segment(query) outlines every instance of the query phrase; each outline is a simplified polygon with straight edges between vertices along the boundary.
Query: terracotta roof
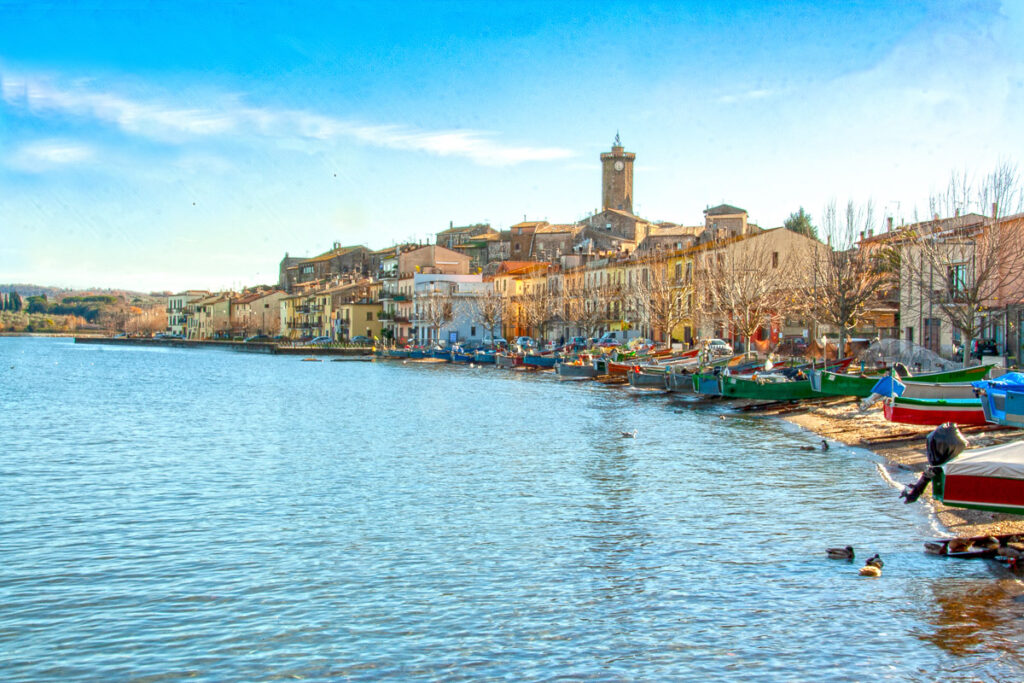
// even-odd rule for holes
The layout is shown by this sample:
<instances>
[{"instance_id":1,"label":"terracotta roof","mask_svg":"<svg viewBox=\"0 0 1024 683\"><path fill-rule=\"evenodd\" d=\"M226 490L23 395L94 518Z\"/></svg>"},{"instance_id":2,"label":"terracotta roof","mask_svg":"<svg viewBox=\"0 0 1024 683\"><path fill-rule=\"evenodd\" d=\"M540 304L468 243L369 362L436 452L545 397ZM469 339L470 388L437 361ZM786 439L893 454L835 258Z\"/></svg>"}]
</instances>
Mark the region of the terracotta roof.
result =
<instances>
[{"instance_id":1,"label":"terracotta roof","mask_svg":"<svg viewBox=\"0 0 1024 683\"><path fill-rule=\"evenodd\" d=\"M555 225L548 224L537 228L534 234L566 233L573 233L581 229L579 226L568 224L553 224Z\"/></svg>"}]
</instances>

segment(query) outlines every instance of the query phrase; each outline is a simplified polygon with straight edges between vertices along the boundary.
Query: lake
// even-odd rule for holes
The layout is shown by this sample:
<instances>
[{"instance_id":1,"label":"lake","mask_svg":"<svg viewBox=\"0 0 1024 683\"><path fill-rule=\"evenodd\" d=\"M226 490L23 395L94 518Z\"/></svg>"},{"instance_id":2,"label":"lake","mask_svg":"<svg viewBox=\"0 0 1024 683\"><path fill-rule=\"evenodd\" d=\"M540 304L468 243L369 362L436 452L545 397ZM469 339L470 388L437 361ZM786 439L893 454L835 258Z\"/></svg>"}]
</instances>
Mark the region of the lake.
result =
<instances>
[{"instance_id":1,"label":"lake","mask_svg":"<svg viewBox=\"0 0 1024 683\"><path fill-rule=\"evenodd\" d=\"M0 679L11 681L74 680L681 680L1024 679L1019 585L996 563L927 556L921 542L942 533L923 505L903 505L881 459L867 451L836 445L826 453L801 450L819 439L778 419L729 414L723 406L630 392L593 383L560 383L550 375L397 362L300 362L298 358L209 350L75 344L69 339L0 338L0 482ZM856 570L875 551L886 561L882 579L861 578ZM825 547L850 544L859 550L854 564L826 559Z\"/></svg>"}]
</instances>

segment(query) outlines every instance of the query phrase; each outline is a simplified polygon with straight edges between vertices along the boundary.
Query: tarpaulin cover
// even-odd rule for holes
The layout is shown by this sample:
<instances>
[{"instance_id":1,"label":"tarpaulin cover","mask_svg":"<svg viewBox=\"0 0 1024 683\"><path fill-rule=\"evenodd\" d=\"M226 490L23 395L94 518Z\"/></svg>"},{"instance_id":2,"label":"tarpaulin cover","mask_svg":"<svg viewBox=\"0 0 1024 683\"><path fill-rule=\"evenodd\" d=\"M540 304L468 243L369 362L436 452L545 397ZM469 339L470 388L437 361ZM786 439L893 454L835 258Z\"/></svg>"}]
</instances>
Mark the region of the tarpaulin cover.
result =
<instances>
[{"instance_id":1,"label":"tarpaulin cover","mask_svg":"<svg viewBox=\"0 0 1024 683\"><path fill-rule=\"evenodd\" d=\"M1013 479L1024 479L1024 441L1016 441L1007 444L968 451L963 453L943 467L946 476L974 476Z\"/></svg>"},{"instance_id":2,"label":"tarpaulin cover","mask_svg":"<svg viewBox=\"0 0 1024 683\"><path fill-rule=\"evenodd\" d=\"M995 379L972 382L972 386L979 389L986 389L991 388L1004 391L1011 390L1013 391L1024 392L1024 373L1016 372L1009 372Z\"/></svg>"},{"instance_id":3,"label":"tarpaulin cover","mask_svg":"<svg viewBox=\"0 0 1024 683\"><path fill-rule=\"evenodd\" d=\"M879 380L872 389L872 393L878 394L882 396L902 396L905 386L898 378L887 375Z\"/></svg>"}]
</instances>

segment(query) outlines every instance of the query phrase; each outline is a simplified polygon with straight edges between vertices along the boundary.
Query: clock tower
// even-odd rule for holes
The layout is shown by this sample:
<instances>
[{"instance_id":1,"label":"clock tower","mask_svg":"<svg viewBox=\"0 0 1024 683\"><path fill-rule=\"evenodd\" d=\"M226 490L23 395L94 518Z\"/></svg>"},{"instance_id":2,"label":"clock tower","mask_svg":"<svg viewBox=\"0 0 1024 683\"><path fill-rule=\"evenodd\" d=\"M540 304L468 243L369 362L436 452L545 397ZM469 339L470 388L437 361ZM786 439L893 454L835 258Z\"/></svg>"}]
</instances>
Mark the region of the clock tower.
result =
<instances>
[{"instance_id":1,"label":"clock tower","mask_svg":"<svg viewBox=\"0 0 1024 683\"><path fill-rule=\"evenodd\" d=\"M602 210L608 208L621 210L632 214L633 176L633 164L635 157L635 153L625 152L617 133L610 153L602 153L600 156L602 164Z\"/></svg>"}]
</instances>

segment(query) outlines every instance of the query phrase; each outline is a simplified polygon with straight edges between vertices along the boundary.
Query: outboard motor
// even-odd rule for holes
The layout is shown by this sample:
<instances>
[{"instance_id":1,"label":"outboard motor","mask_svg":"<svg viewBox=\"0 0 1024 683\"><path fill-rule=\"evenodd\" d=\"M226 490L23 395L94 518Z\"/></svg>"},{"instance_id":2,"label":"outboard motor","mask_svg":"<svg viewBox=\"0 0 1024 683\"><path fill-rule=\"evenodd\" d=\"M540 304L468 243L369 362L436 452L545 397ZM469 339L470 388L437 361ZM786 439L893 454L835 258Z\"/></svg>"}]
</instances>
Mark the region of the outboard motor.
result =
<instances>
[{"instance_id":1,"label":"outboard motor","mask_svg":"<svg viewBox=\"0 0 1024 683\"><path fill-rule=\"evenodd\" d=\"M900 497L904 498L906 503L916 502L936 473L935 468L941 467L965 450L969 444L955 423L947 422L937 427L928 435L926 449L928 465L915 484L901 492Z\"/></svg>"}]
</instances>

